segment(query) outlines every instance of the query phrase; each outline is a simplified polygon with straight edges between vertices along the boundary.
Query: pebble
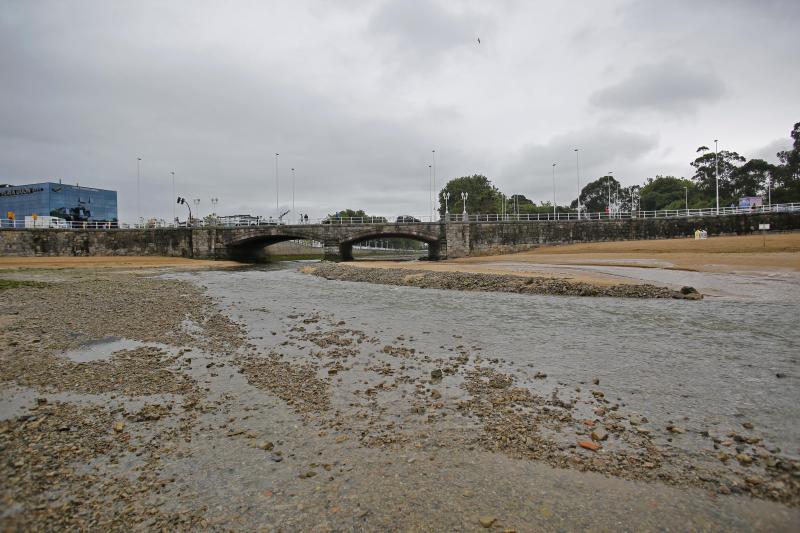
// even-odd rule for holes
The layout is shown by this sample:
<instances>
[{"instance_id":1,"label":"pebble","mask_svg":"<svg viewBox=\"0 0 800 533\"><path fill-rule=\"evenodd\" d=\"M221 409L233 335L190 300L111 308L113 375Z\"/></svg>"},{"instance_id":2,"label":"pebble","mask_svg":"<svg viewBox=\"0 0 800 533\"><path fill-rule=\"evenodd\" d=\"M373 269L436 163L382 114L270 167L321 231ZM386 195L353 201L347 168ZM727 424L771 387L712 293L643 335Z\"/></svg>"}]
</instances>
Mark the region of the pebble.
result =
<instances>
[{"instance_id":1,"label":"pebble","mask_svg":"<svg viewBox=\"0 0 800 533\"><path fill-rule=\"evenodd\" d=\"M485 528L490 528L496 522L497 518L493 516L479 516L478 520L481 526Z\"/></svg>"},{"instance_id":2,"label":"pebble","mask_svg":"<svg viewBox=\"0 0 800 533\"><path fill-rule=\"evenodd\" d=\"M582 440L577 442L578 446L593 451L597 451L603 447L592 441Z\"/></svg>"}]
</instances>

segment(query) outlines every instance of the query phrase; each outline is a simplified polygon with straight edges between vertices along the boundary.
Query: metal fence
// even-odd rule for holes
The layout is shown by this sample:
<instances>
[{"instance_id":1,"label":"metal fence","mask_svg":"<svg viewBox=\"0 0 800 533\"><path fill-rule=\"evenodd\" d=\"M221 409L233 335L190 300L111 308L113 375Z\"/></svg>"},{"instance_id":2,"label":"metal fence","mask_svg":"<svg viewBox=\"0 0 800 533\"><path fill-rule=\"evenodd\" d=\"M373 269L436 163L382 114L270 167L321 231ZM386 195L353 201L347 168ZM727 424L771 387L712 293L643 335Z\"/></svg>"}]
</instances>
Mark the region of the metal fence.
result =
<instances>
[{"instance_id":1,"label":"metal fence","mask_svg":"<svg viewBox=\"0 0 800 533\"><path fill-rule=\"evenodd\" d=\"M787 203L747 208L731 207L722 208L686 209L650 211L586 212L515 214L464 214L448 213L444 217L418 216L403 215L394 217L330 217L308 221L302 224L339 225L413 224L436 222L480 222L489 223L606 220L631 219L654 219L721 216L748 214L800 212L800 203ZM0 228L15 229L73 229L77 230L140 229L170 229L190 227L262 227L291 225L284 221L266 220L244 224L223 224L205 220L192 223L169 224L159 223L132 224L113 222L69 221L48 219L33 221L6 219L0 219Z\"/></svg>"}]
</instances>

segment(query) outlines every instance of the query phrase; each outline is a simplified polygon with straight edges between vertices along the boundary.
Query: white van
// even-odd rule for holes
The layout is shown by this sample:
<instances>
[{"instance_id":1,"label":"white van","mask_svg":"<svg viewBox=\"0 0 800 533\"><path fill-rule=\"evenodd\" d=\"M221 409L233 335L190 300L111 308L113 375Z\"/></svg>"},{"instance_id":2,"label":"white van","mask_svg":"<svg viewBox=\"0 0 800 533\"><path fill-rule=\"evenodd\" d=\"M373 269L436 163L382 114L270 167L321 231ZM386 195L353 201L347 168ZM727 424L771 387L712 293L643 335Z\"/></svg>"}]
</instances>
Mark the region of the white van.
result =
<instances>
[{"instance_id":1,"label":"white van","mask_svg":"<svg viewBox=\"0 0 800 533\"><path fill-rule=\"evenodd\" d=\"M58 217L48 216L40 216L35 218L32 216L25 216L25 228L56 228L67 229L69 226L66 220Z\"/></svg>"}]
</instances>

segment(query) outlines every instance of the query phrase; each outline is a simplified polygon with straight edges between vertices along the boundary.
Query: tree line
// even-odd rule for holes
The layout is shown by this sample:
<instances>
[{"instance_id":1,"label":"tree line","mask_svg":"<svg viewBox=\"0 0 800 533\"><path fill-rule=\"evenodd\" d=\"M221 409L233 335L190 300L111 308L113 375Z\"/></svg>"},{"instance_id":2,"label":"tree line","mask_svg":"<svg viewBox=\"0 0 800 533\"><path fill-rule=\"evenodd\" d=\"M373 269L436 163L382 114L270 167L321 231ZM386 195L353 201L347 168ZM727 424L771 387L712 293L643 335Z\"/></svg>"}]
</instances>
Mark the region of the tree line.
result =
<instances>
[{"instance_id":1,"label":"tree line","mask_svg":"<svg viewBox=\"0 0 800 533\"><path fill-rule=\"evenodd\" d=\"M638 210L668 210L685 208L696 209L716 206L716 177L719 172L720 206L737 205L741 197L763 197L766 204L768 195L773 203L800 202L800 121L789 132L793 143L791 148L777 153L778 164L772 164L762 159L747 159L734 151L723 150L716 153L705 146L697 147L695 158L690 164L695 172L690 178L658 175L647 179L643 184L624 187L611 175L602 176L588 183L581 189L580 202L583 209L590 212L602 212L609 206L609 195L616 199L619 210L630 211L633 207L634 199L638 199ZM504 195L485 175L475 174L450 180L438 194L438 213L443 217L446 209L451 213L462 213L464 209L463 193L467 193L466 210L469 214L493 214L497 213L544 214L553 212L553 204L548 200L537 202L520 194ZM329 219L370 216L363 210L346 209L329 215ZM579 204L576 197L569 205L555 205L556 213L575 212ZM375 222L393 222L380 217Z\"/></svg>"},{"instance_id":2,"label":"tree line","mask_svg":"<svg viewBox=\"0 0 800 533\"><path fill-rule=\"evenodd\" d=\"M763 197L766 204L768 195L773 203L800 202L800 122L797 122L790 133L793 143L791 148L777 153L779 164L772 164L762 159L746 159L734 151L723 150L716 153L703 145L696 150L697 157L690 164L695 173L689 178L659 175L647 179L644 184L624 187L611 175L601 176L582 188L580 198L582 209L592 212L603 212L609 204L609 196L616 199L621 210L631 210L634 199L639 198L638 209L645 210L684 209L688 203L690 209L716 206L716 176L719 171L720 206L737 205L741 197ZM553 212L553 204L549 201L536 202L520 194L505 195L485 176L477 174L451 179L439 193L439 214L444 215L446 206L450 213L461 213L465 209L461 194L467 192L466 210L469 214L506 213L532 214ZM574 212L579 205L576 197L568 206L556 205L556 212ZM446 203L445 197L448 192L450 197Z\"/></svg>"}]
</instances>

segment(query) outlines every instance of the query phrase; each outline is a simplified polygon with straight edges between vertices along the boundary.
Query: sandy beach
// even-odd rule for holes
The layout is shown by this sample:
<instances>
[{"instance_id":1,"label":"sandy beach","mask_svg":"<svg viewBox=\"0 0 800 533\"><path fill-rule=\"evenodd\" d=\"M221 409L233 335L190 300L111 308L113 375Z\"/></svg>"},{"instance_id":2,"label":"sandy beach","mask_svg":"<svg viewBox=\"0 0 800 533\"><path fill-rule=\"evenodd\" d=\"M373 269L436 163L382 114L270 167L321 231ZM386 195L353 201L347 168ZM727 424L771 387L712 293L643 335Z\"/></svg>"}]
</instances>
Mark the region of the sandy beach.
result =
<instances>
[{"instance_id":1,"label":"sandy beach","mask_svg":"<svg viewBox=\"0 0 800 533\"><path fill-rule=\"evenodd\" d=\"M167 268L194 269L236 267L242 264L232 261L197 260L179 257L144 256L103 256L75 257L67 256L65 257L0 257L0 270L43 269L129 269L133 270L142 269Z\"/></svg>"},{"instance_id":2,"label":"sandy beach","mask_svg":"<svg viewBox=\"0 0 800 533\"><path fill-rule=\"evenodd\" d=\"M730 274L782 273L788 274L800 272L800 233L785 234L714 237L705 240L681 239L587 243L541 247L530 251L506 255L471 257L436 262L418 261L402 263L386 261L352 262L354 266L369 268L399 268L422 270L529 276L546 276L601 285L625 283L658 282L650 276L643 276L642 269Z\"/></svg>"}]
</instances>

